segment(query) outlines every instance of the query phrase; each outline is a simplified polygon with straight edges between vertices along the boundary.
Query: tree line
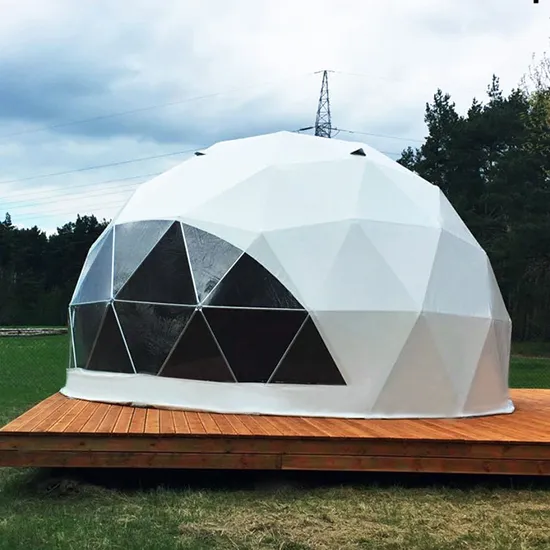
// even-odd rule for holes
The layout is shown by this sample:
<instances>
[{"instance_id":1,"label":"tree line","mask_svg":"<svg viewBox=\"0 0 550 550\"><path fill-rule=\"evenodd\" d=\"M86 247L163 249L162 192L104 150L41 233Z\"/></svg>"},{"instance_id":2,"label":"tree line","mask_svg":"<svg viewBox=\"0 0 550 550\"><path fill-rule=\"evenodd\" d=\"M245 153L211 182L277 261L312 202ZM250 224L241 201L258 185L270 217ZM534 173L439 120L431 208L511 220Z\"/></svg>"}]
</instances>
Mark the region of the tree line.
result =
<instances>
[{"instance_id":1,"label":"tree line","mask_svg":"<svg viewBox=\"0 0 550 550\"><path fill-rule=\"evenodd\" d=\"M36 226L31 228L17 228L12 222L11 216L7 214L4 221L0 222L0 325L61 326L67 323L67 310L70 299L89 248L108 224L106 220L100 221L94 216L78 216L75 222L68 223L57 229L55 233L48 236Z\"/></svg>"},{"instance_id":2,"label":"tree line","mask_svg":"<svg viewBox=\"0 0 550 550\"><path fill-rule=\"evenodd\" d=\"M544 56L529 72L520 85L505 95L496 76L489 84L485 101L474 99L465 114L459 114L450 95L439 89L425 109L427 136L420 147L404 149L398 162L441 188L490 257L513 323L514 338L518 340L550 340L550 61ZM0 226L0 325L57 325L66 323L67 307L88 249L109 222L92 216L78 216L75 222L68 223L49 236L38 228L20 229L14 226L8 214Z\"/></svg>"},{"instance_id":3,"label":"tree line","mask_svg":"<svg viewBox=\"0 0 550 550\"><path fill-rule=\"evenodd\" d=\"M426 105L425 118L428 134L423 144L415 149L410 147L403 151L400 163L441 188L489 256L513 322L513 332L515 340L550 340L550 90L550 62L545 56L529 73L520 85L505 96L495 76L488 87L486 102L474 99L465 115L459 114L450 95L438 90L431 103Z\"/></svg>"}]
</instances>

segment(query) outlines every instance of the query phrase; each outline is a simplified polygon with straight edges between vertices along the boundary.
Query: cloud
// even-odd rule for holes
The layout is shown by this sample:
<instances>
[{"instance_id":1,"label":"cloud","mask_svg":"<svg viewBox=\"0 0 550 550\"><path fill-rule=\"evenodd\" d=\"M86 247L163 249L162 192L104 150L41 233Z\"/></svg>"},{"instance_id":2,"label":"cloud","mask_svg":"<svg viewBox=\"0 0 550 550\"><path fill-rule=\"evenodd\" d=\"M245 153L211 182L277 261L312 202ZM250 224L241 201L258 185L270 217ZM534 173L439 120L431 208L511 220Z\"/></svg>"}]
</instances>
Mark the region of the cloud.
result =
<instances>
[{"instance_id":1,"label":"cloud","mask_svg":"<svg viewBox=\"0 0 550 550\"><path fill-rule=\"evenodd\" d=\"M330 75L333 122L338 128L395 136L402 139L341 133L342 139L360 139L394 156L424 135L423 109L438 87L452 94L460 110L466 110L474 96L482 98L493 73L499 75L506 90L516 85L529 64L532 52L542 52L547 44L548 5L519 0L416 0L300 0L259 1L255 0L154 1L62 0L0 0L0 210L9 208L16 223L52 228L74 217L76 212L112 216L139 178L106 184L100 182L162 171L177 161L177 157L152 160L60 176L5 183L16 179L206 146L219 140L285 129L290 130L313 125L320 82L319 69L335 69ZM111 117L111 113L133 112Z\"/></svg>"}]
</instances>

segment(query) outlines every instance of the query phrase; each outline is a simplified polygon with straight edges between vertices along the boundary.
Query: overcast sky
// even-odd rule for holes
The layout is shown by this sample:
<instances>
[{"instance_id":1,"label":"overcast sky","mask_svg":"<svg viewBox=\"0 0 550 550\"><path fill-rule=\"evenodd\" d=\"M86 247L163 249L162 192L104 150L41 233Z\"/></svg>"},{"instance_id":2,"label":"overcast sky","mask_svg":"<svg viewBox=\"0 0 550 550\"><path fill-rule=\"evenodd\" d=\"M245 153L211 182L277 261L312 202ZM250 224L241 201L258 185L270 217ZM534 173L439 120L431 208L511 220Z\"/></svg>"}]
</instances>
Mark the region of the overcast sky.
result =
<instances>
[{"instance_id":1,"label":"overcast sky","mask_svg":"<svg viewBox=\"0 0 550 550\"><path fill-rule=\"evenodd\" d=\"M406 145L418 145L424 136L423 109L438 87L451 94L462 112L475 96L482 99L492 74L497 73L506 91L517 84L530 63L532 54L546 51L550 34L550 0L475 0L115 0L0 0L0 217L8 210L17 226L35 225L49 231L83 213L109 218L116 213L139 183L183 160L186 154L165 155L207 146L219 140L281 130L293 130L313 124L320 84L319 70L329 69L333 124L339 128L390 137L341 133L339 137L364 141L396 159ZM74 170L121 162L117 165L63 174Z\"/></svg>"}]
</instances>

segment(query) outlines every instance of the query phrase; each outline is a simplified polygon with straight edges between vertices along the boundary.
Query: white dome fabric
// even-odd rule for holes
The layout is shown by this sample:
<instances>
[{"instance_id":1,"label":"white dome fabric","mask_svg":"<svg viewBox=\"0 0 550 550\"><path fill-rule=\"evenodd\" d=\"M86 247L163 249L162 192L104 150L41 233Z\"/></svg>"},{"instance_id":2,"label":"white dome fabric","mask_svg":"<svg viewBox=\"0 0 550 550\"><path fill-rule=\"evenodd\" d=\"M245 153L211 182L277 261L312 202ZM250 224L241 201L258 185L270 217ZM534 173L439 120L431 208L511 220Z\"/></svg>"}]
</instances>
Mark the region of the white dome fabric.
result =
<instances>
[{"instance_id":1,"label":"white dome fabric","mask_svg":"<svg viewBox=\"0 0 550 550\"><path fill-rule=\"evenodd\" d=\"M457 417L513 412L508 390L511 323L487 256L438 187L426 181L365 144L284 132L218 143L140 187L89 252L70 305L72 350L64 394L82 399L217 412L369 418Z\"/></svg>"}]
</instances>

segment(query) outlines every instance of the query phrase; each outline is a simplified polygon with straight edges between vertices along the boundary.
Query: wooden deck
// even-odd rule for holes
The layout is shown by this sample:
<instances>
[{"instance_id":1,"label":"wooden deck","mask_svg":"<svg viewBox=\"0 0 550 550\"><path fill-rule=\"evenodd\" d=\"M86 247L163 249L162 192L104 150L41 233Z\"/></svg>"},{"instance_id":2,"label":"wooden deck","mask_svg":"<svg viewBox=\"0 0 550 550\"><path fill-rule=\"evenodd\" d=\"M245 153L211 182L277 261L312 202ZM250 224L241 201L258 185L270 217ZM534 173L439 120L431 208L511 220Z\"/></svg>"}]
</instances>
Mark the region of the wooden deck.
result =
<instances>
[{"instance_id":1,"label":"wooden deck","mask_svg":"<svg viewBox=\"0 0 550 550\"><path fill-rule=\"evenodd\" d=\"M216 414L137 408L75 400L56 394L37 405L0 430L0 466L32 467L99 467L321 470L536 475L550 475L550 390L515 390L511 393L518 411L510 415L453 420L361 420Z\"/></svg>"}]
</instances>

